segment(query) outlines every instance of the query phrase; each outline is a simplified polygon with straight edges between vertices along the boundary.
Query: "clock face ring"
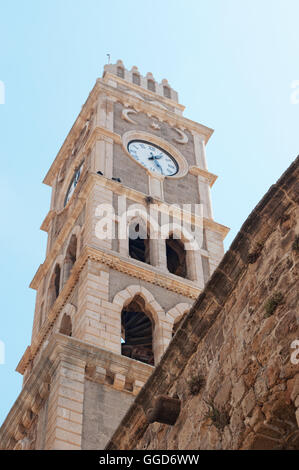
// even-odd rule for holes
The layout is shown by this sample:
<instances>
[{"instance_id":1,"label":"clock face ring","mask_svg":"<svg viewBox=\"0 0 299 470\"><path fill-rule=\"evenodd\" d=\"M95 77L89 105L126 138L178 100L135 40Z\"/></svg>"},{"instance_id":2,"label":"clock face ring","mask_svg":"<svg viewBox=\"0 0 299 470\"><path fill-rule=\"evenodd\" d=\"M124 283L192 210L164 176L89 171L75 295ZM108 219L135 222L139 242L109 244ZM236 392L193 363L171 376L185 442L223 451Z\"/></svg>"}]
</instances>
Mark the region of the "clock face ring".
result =
<instances>
[{"instance_id":1,"label":"clock face ring","mask_svg":"<svg viewBox=\"0 0 299 470\"><path fill-rule=\"evenodd\" d=\"M157 145L147 141L139 139L135 139L128 142L127 149L129 153L135 160L154 174L165 176L173 176L177 174L179 170L179 166L177 162L173 156L168 152L161 147Z\"/></svg>"}]
</instances>

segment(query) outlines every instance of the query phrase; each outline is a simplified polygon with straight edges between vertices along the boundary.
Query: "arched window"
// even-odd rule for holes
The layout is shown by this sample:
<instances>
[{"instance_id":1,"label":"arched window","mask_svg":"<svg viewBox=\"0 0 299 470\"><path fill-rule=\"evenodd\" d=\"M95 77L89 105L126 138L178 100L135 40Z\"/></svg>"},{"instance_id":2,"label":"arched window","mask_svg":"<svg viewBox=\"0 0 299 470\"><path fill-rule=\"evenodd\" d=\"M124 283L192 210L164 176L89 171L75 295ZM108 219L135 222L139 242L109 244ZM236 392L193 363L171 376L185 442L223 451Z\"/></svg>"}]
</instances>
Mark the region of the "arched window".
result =
<instances>
[{"instance_id":1,"label":"arched window","mask_svg":"<svg viewBox=\"0 0 299 470\"><path fill-rule=\"evenodd\" d=\"M65 313L62 319L59 331L59 333L61 333L68 336L72 336L72 322L70 316Z\"/></svg>"},{"instance_id":2,"label":"arched window","mask_svg":"<svg viewBox=\"0 0 299 470\"><path fill-rule=\"evenodd\" d=\"M172 234L166 241L166 247L167 267L170 273L174 274L181 277L186 278L187 274L186 256L186 252L184 248L184 245L181 240L173 238Z\"/></svg>"},{"instance_id":3,"label":"arched window","mask_svg":"<svg viewBox=\"0 0 299 470\"><path fill-rule=\"evenodd\" d=\"M124 69L122 67L118 66L117 69L117 76L121 78L124 78Z\"/></svg>"},{"instance_id":4,"label":"arched window","mask_svg":"<svg viewBox=\"0 0 299 470\"><path fill-rule=\"evenodd\" d=\"M129 256L137 260L141 261L145 263L150 264L150 241L146 227L144 223L135 221L130 224L129 229Z\"/></svg>"},{"instance_id":5,"label":"arched window","mask_svg":"<svg viewBox=\"0 0 299 470\"><path fill-rule=\"evenodd\" d=\"M155 92L155 83L152 79L148 79L147 84L148 90Z\"/></svg>"},{"instance_id":6,"label":"arched window","mask_svg":"<svg viewBox=\"0 0 299 470\"><path fill-rule=\"evenodd\" d=\"M153 339L153 325L150 314L146 310L144 301L142 297L137 295L127 306L123 308L121 315L122 335L122 343L121 345L122 355L154 366Z\"/></svg>"},{"instance_id":7,"label":"arched window","mask_svg":"<svg viewBox=\"0 0 299 470\"><path fill-rule=\"evenodd\" d=\"M170 99L171 97L171 92L169 87L168 86L164 86L163 88L163 92L164 96L165 97Z\"/></svg>"},{"instance_id":8,"label":"arched window","mask_svg":"<svg viewBox=\"0 0 299 470\"><path fill-rule=\"evenodd\" d=\"M58 263L55 267L50 283L49 290L49 303L50 309L53 304L58 296L60 291L60 283L61 269Z\"/></svg>"},{"instance_id":9,"label":"arched window","mask_svg":"<svg viewBox=\"0 0 299 470\"><path fill-rule=\"evenodd\" d=\"M137 73L133 73L132 77L133 83L140 86L140 75Z\"/></svg>"},{"instance_id":10,"label":"arched window","mask_svg":"<svg viewBox=\"0 0 299 470\"><path fill-rule=\"evenodd\" d=\"M67 281L71 273L71 271L76 260L77 244L77 239L76 235L72 234L66 253L65 259L64 260L63 279L63 283L64 285Z\"/></svg>"}]
</instances>

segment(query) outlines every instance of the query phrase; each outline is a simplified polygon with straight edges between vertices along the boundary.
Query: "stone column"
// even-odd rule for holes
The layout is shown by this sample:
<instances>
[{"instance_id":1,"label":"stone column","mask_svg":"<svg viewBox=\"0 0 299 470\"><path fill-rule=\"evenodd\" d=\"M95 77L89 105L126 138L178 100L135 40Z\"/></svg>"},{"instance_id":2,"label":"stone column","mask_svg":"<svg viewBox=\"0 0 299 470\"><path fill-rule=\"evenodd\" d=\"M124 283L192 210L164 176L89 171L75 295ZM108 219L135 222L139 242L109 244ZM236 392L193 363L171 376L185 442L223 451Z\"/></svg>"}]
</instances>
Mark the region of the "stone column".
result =
<instances>
[{"instance_id":1,"label":"stone column","mask_svg":"<svg viewBox=\"0 0 299 470\"><path fill-rule=\"evenodd\" d=\"M199 288L204 289L204 277L203 272L201 255L199 250L186 250L186 255L187 273L187 277L198 285Z\"/></svg>"},{"instance_id":2,"label":"stone column","mask_svg":"<svg viewBox=\"0 0 299 470\"><path fill-rule=\"evenodd\" d=\"M203 206L203 216L206 218L213 219L212 205L211 200L210 188L208 180L204 177L202 176L198 176L198 183L200 199L200 202Z\"/></svg>"}]
</instances>

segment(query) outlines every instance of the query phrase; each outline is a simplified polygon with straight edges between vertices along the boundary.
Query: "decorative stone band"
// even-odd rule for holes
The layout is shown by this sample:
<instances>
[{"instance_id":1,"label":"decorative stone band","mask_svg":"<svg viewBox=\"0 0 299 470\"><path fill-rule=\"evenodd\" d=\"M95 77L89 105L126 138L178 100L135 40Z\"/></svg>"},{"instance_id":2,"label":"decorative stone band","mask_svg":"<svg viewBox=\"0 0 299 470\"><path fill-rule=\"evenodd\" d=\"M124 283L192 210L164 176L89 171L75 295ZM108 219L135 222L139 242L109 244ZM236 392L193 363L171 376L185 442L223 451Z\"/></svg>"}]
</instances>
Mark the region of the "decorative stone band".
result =
<instances>
[{"instance_id":1,"label":"decorative stone band","mask_svg":"<svg viewBox=\"0 0 299 470\"><path fill-rule=\"evenodd\" d=\"M27 348L16 369L19 373L23 374L27 368L30 361L35 358L48 333L52 330L55 321L62 309L66 304L71 293L79 277L81 271L89 258L96 261L120 272L128 274L132 277L146 281L191 299L196 299L201 291L193 282L176 276L169 273L163 273L153 266L150 266L140 262L123 257L117 253L114 254L110 251L87 246L80 255L73 268L70 276L52 307L44 324L30 346Z\"/></svg>"},{"instance_id":2,"label":"decorative stone band","mask_svg":"<svg viewBox=\"0 0 299 470\"><path fill-rule=\"evenodd\" d=\"M193 175L197 176L201 176L205 178L207 181L210 187L212 187L217 179L218 177L218 176L211 173L206 170L200 168L196 166L193 166L189 168L189 172Z\"/></svg>"},{"instance_id":3,"label":"decorative stone band","mask_svg":"<svg viewBox=\"0 0 299 470\"><path fill-rule=\"evenodd\" d=\"M42 277L50 267L54 261L64 241L70 233L75 222L83 208L85 198L95 184L99 184L111 190L116 194L123 195L137 203L146 204L145 197L143 193L124 186L103 176L99 177L97 174L89 173L82 183L80 194L80 197L77 198L76 203L69 208L68 218L58 235L52 248L43 264L39 268L34 277L30 285L31 288L36 289ZM203 218L203 224L205 228L208 228L221 234L223 240L229 231L229 228L216 222L213 219ZM41 229L47 231L49 228L50 222L55 215L55 211L50 211L42 224ZM161 212L165 211L169 205L164 202L154 200L153 202L158 205ZM201 219L197 221L196 217L193 213L191 216L191 223L201 225Z\"/></svg>"},{"instance_id":4,"label":"decorative stone band","mask_svg":"<svg viewBox=\"0 0 299 470\"><path fill-rule=\"evenodd\" d=\"M102 92L108 97L123 104L125 106L131 106L136 110L151 114L151 116L155 117L159 120L167 122L173 127L180 129L183 128L187 129L191 132L194 131L202 135L207 143L214 130L200 124L155 105L145 101L141 100L137 97L110 86L103 81L103 79L98 79L73 126L65 140L53 163L44 179L44 183L51 186L57 173L61 166L64 159L70 151L72 146L78 137L86 120L92 111L96 103L98 97ZM104 130L109 133L108 129Z\"/></svg>"},{"instance_id":5,"label":"decorative stone band","mask_svg":"<svg viewBox=\"0 0 299 470\"><path fill-rule=\"evenodd\" d=\"M86 343L78 339L57 333L53 335L45 348L12 408L0 430L0 449L23 449L30 429L49 394L50 388L50 379L60 359L66 355L69 361L81 360L86 363L85 372L86 379L101 383L116 389L137 395L153 371L153 367L147 364L142 363Z\"/></svg>"}]
</instances>

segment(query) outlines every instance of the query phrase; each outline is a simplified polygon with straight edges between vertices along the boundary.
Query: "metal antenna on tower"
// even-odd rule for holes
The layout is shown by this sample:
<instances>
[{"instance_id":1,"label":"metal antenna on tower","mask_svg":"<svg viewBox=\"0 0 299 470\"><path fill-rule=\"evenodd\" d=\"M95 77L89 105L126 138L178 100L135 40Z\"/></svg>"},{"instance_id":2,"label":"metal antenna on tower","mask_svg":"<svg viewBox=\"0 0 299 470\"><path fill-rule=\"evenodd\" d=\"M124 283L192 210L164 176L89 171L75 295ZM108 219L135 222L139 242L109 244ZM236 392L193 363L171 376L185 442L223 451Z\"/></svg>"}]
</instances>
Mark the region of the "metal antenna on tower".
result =
<instances>
[{"instance_id":1,"label":"metal antenna on tower","mask_svg":"<svg viewBox=\"0 0 299 470\"><path fill-rule=\"evenodd\" d=\"M108 64L110 64L110 54L106 54L108 59Z\"/></svg>"}]
</instances>

